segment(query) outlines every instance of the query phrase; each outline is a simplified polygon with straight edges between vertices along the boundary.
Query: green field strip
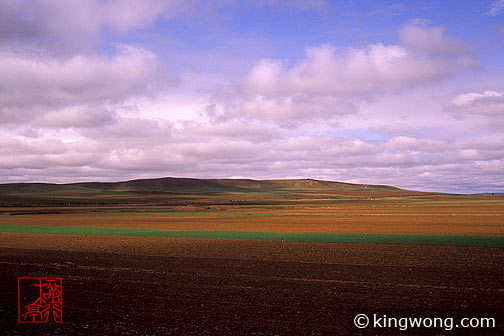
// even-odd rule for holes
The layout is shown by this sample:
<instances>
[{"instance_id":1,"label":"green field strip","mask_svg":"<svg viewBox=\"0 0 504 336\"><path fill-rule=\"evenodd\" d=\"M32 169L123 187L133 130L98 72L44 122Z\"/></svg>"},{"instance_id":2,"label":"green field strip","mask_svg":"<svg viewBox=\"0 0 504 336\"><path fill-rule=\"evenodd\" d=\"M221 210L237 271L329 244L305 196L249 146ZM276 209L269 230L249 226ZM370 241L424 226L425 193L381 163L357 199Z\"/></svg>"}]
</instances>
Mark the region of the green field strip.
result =
<instances>
[{"instance_id":1,"label":"green field strip","mask_svg":"<svg viewBox=\"0 0 504 336\"><path fill-rule=\"evenodd\" d=\"M494 236L472 236L450 235L413 235L391 234L367 234L363 233L357 234L323 233L289 233L267 232L235 231L208 231L168 230L133 228L119 228L76 226L48 226L26 225L0 225L0 232L11 233L38 234L79 235L102 236L160 237L177 238L219 239L232 240L248 240L271 241L304 242L349 243L374 244L415 245L492 247L504 248L504 237Z\"/></svg>"}]
</instances>

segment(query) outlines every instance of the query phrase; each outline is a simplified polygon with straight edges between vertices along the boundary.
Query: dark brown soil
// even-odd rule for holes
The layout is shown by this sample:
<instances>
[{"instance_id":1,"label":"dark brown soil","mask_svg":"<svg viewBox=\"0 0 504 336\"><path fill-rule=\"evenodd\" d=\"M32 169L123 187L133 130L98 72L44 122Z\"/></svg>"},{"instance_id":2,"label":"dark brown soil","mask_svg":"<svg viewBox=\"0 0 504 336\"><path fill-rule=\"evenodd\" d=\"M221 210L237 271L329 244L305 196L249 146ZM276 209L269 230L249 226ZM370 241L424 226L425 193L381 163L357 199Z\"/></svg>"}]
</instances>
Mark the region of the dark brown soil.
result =
<instances>
[{"instance_id":1,"label":"dark brown soil","mask_svg":"<svg viewBox=\"0 0 504 336\"><path fill-rule=\"evenodd\" d=\"M397 335L426 334L451 335L503 334L504 309L504 250L491 248L404 246L347 244L263 242L119 237L88 237L0 234L0 335L354 335ZM63 278L63 324L22 325L17 323L17 276L57 276ZM353 324L353 317L359 313L404 317L452 317L456 320L465 317L496 317L498 328L456 329L452 330L420 328L405 331L383 328L357 329Z\"/></svg>"}]
</instances>

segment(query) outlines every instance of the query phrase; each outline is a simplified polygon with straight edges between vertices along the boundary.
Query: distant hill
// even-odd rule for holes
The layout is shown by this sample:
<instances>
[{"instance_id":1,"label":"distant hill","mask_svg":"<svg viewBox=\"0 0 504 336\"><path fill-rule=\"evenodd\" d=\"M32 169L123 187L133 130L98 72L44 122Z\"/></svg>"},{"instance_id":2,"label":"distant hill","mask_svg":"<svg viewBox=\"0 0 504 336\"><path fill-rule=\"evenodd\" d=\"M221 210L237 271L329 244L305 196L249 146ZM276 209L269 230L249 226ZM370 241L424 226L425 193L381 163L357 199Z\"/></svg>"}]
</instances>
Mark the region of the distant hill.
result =
<instances>
[{"instance_id":1,"label":"distant hill","mask_svg":"<svg viewBox=\"0 0 504 336\"><path fill-rule=\"evenodd\" d=\"M209 202L213 199L217 203L225 199L234 199L244 202L263 202L267 200L282 198L287 199L298 198L359 197L374 197L416 195L425 194L420 192L405 190L390 186L356 184L308 179L276 180L176 178L168 177L153 179L142 179L120 182L88 182L64 184L38 183L18 183L0 184L0 204L61 203L81 202L88 203L122 203L183 202L194 201Z\"/></svg>"},{"instance_id":2,"label":"distant hill","mask_svg":"<svg viewBox=\"0 0 504 336\"><path fill-rule=\"evenodd\" d=\"M25 193L34 194L40 194L56 192L77 192L86 190L105 191L151 192L174 193L215 193L238 192L270 192L281 190L359 190L364 189L381 190L393 190L400 191L401 189L392 186L356 184L308 179L276 180L227 179L210 179L178 178L166 177L168 178L146 179L142 179L119 182L87 182L63 184L43 183L16 183L0 184L0 194Z\"/></svg>"}]
</instances>

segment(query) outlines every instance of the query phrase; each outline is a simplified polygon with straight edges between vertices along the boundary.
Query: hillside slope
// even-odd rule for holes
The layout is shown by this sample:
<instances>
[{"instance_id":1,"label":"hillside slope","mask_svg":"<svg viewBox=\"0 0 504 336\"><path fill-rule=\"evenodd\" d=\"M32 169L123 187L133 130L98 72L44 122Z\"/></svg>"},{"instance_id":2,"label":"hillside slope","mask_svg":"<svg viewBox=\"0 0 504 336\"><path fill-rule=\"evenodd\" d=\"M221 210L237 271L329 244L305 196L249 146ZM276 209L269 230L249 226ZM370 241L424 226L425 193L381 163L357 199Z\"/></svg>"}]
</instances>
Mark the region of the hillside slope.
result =
<instances>
[{"instance_id":1,"label":"hillside slope","mask_svg":"<svg viewBox=\"0 0 504 336\"><path fill-rule=\"evenodd\" d=\"M409 191L389 186L355 184L307 179L283 180L220 179L168 178L142 179L119 182L87 182L64 184L36 183L22 183L0 184L0 202L4 205L19 202L28 204L32 202L47 201L61 202L72 201L110 203L132 203L170 201L170 202L205 201L234 198L240 201L266 201L280 198L285 199L351 197L386 197L410 195L420 195L425 193Z\"/></svg>"}]
</instances>

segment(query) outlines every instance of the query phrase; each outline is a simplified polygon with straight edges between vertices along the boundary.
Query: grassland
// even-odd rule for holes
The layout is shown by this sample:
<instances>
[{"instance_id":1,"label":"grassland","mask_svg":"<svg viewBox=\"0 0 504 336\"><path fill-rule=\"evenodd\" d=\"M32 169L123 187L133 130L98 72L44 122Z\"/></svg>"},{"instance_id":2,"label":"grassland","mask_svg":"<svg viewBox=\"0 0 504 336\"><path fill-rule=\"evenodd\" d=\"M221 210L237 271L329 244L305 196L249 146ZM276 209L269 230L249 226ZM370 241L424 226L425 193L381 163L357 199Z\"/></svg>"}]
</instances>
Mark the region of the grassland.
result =
<instances>
[{"instance_id":1,"label":"grassland","mask_svg":"<svg viewBox=\"0 0 504 336\"><path fill-rule=\"evenodd\" d=\"M31 225L4 225L0 227L0 232L9 233L42 234L98 236L154 237L183 238L216 239L239 240L249 240L291 242L311 242L344 243L386 244L401 245L424 245L447 246L471 246L504 248L504 237L449 235L411 235L389 234L310 233L289 233L242 231L226 231L166 230L131 228L116 228L81 226L53 226Z\"/></svg>"}]
</instances>

